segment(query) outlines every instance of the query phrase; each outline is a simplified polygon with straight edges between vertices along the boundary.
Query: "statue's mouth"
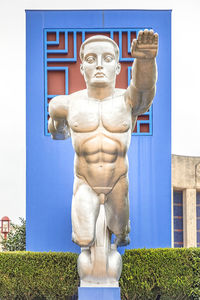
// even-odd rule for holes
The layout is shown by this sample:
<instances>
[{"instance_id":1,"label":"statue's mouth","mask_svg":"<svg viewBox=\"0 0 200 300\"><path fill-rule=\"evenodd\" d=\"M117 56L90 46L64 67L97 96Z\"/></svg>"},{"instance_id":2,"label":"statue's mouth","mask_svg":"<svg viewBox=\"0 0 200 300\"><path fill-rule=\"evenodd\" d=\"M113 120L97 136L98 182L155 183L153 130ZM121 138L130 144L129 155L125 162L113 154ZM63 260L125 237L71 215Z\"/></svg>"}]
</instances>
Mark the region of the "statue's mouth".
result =
<instances>
[{"instance_id":1,"label":"statue's mouth","mask_svg":"<svg viewBox=\"0 0 200 300\"><path fill-rule=\"evenodd\" d=\"M95 75L96 78L100 78L105 77L105 74L102 72L97 72Z\"/></svg>"}]
</instances>

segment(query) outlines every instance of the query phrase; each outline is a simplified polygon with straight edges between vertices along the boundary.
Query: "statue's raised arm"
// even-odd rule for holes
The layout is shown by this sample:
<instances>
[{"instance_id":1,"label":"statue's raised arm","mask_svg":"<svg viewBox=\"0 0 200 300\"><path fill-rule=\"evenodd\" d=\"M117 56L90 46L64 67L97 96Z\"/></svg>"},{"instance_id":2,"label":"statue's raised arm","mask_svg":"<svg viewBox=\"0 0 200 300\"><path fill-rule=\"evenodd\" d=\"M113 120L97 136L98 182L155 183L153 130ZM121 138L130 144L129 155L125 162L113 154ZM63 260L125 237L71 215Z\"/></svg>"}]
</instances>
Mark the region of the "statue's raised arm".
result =
<instances>
[{"instance_id":1,"label":"statue's raised arm","mask_svg":"<svg viewBox=\"0 0 200 300\"><path fill-rule=\"evenodd\" d=\"M148 110L152 103L155 94L157 75L157 71L156 58L158 50L158 34L151 30L144 29L144 31L140 31L137 39L134 39L131 45L131 54L135 59L132 68L132 77L130 85L127 90L126 94L126 98L128 102L132 108L133 116L137 116L144 113Z\"/></svg>"}]
</instances>

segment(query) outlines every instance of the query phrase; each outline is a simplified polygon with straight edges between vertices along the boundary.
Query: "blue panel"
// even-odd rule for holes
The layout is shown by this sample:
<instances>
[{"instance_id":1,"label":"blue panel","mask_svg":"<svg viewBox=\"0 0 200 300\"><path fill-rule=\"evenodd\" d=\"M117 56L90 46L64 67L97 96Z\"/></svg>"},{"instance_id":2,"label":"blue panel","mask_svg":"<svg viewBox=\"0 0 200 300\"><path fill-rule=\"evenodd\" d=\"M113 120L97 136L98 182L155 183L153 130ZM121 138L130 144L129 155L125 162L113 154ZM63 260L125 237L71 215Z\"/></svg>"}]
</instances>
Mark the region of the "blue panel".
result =
<instances>
[{"instance_id":1,"label":"blue panel","mask_svg":"<svg viewBox=\"0 0 200 300\"><path fill-rule=\"evenodd\" d=\"M31 11L27 10L27 15L40 14L43 20L42 29L45 28L56 28L60 29L61 28L102 28L103 22L103 15L101 10L97 11L89 10L91 11L69 10L63 11L65 10L57 11Z\"/></svg>"},{"instance_id":2,"label":"blue panel","mask_svg":"<svg viewBox=\"0 0 200 300\"><path fill-rule=\"evenodd\" d=\"M87 300L91 299L100 300L120 300L120 288L108 288L104 287L100 288L92 288L80 287L78 290L78 299L81 300Z\"/></svg>"},{"instance_id":3,"label":"blue panel","mask_svg":"<svg viewBox=\"0 0 200 300\"><path fill-rule=\"evenodd\" d=\"M160 44L158 58L158 75L157 93L154 100L153 121L153 136L134 136L130 145L129 154L130 210L131 226L131 243L128 248L171 247L171 241L171 152L171 105L170 101L171 91L171 35L171 13L167 11L33 11L27 11L26 31L27 35L27 250L42 251L79 251L79 247L71 242L71 202L73 183L73 151L70 140L64 141L54 141L44 136L44 120L45 114L43 101L45 88L43 62L43 32L45 28L91 28L138 28L143 27L152 28L160 34ZM124 248L120 248L122 253Z\"/></svg>"},{"instance_id":4,"label":"blue panel","mask_svg":"<svg viewBox=\"0 0 200 300\"><path fill-rule=\"evenodd\" d=\"M159 10L161 11L155 10L104 10L104 27L114 27L118 26L127 28L132 27L141 28L139 27L152 28L159 33L160 32L164 32L168 34L171 34L170 29L171 31L171 10ZM166 36L162 38L165 38L167 42L168 36Z\"/></svg>"}]
</instances>

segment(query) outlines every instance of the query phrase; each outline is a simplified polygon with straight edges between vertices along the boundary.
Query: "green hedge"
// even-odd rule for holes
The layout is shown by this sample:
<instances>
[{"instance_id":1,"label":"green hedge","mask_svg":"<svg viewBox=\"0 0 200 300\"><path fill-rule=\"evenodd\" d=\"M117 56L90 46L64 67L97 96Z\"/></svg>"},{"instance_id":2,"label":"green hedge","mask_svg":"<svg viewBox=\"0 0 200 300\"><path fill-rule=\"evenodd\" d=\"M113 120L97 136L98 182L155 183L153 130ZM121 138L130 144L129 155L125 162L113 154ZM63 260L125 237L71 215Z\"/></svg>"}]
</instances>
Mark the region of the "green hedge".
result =
<instances>
[{"instance_id":1,"label":"green hedge","mask_svg":"<svg viewBox=\"0 0 200 300\"><path fill-rule=\"evenodd\" d=\"M120 280L122 300L148 300L159 299L163 300L200 299L200 249L194 248L189 249L153 249L127 250L123 256L123 271ZM57 253L12 252L0 253L0 300L29 299L46 299L51 300L64 299L77 293L77 288L79 284L79 280L76 268L76 264L78 255L73 253Z\"/></svg>"},{"instance_id":2,"label":"green hedge","mask_svg":"<svg viewBox=\"0 0 200 300\"><path fill-rule=\"evenodd\" d=\"M183 248L181 249L149 249L131 250L125 251L123 258L123 271L120 280L122 299L135 300L159 299L159 295L161 300L170 300L175 299L179 300L184 299L200 299L200 249L194 248L187 249Z\"/></svg>"},{"instance_id":3,"label":"green hedge","mask_svg":"<svg viewBox=\"0 0 200 300\"><path fill-rule=\"evenodd\" d=\"M58 299L66 299L66 296L70 296L76 293L79 284L79 280L76 268L76 264L78 255L73 253L56 253L48 252L50 253L20 252L8 252L4 253L0 253L0 299L3 300L25 299L44 298L49 300Z\"/></svg>"}]
</instances>

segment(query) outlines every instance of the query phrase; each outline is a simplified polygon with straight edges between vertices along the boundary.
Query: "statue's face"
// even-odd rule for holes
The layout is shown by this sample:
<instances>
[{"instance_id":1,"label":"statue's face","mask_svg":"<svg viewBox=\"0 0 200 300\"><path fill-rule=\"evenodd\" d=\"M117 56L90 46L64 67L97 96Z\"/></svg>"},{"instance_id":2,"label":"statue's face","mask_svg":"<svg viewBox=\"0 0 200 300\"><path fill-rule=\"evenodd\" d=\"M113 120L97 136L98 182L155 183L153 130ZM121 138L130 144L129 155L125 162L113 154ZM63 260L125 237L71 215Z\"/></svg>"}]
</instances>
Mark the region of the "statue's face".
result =
<instances>
[{"instance_id":1,"label":"statue's face","mask_svg":"<svg viewBox=\"0 0 200 300\"><path fill-rule=\"evenodd\" d=\"M81 66L81 72L86 82L87 86L98 86L96 87L103 86L107 86L115 84L116 77L120 72L121 67L119 63L116 59L114 48L111 42L105 41L99 41L95 42L91 42L85 45L84 52L83 62Z\"/></svg>"}]
</instances>

